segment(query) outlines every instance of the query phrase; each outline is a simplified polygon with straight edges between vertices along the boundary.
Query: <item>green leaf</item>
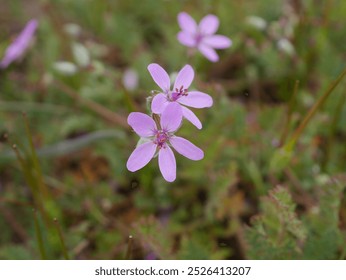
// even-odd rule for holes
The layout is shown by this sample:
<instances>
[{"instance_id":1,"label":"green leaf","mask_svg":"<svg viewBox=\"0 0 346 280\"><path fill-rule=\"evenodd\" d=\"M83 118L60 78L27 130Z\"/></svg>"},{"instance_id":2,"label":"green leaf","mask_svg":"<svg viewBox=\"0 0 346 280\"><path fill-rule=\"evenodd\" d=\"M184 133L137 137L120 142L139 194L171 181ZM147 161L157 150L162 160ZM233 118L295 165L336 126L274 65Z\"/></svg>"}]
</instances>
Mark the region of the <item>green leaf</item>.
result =
<instances>
[{"instance_id":1,"label":"green leaf","mask_svg":"<svg viewBox=\"0 0 346 280\"><path fill-rule=\"evenodd\" d=\"M339 213L341 200L346 180L345 178L339 176L339 178L327 183L319 188L319 196L318 198L319 202L318 206L311 211L306 220L306 224L308 228L308 238L304 247L304 259L337 259L338 252L343 242L342 233L339 227Z\"/></svg>"},{"instance_id":2,"label":"green leaf","mask_svg":"<svg viewBox=\"0 0 346 280\"><path fill-rule=\"evenodd\" d=\"M306 231L303 225L294 212L296 206L292 200L291 196L287 190L281 187L278 187L271 192L268 196L262 198L261 205L261 214L254 219L251 228L246 229L246 238L249 245L249 249L248 254L251 259L295 259L300 258L301 254L300 244L302 244L306 237Z\"/></svg>"}]
</instances>

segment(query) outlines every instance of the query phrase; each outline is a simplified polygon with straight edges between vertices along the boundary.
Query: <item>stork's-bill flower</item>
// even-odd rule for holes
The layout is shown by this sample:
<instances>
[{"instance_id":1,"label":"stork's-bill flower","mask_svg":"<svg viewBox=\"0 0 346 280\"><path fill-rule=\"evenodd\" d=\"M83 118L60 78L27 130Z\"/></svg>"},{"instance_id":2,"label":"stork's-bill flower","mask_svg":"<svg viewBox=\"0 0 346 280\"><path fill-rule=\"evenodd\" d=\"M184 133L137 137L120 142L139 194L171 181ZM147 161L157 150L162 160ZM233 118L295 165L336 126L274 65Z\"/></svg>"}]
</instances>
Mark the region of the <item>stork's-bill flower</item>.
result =
<instances>
[{"instance_id":1,"label":"stork's-bill flower","mask_svg":"<svg viewBox=\"0 0 346 280\"><path fill-rule=\"evenodd\" d=\"M169 103L177 103L181 108L183 116L199 129L202 129L202 124L195 114L189 109L184 106L187 106L194 108L202 108L211 107L213 103L212 98L207 94L199 91L189 90L189 88L194 78L194 69L189 65L185 65L180 71L177 76L172 90L171 91L170 79L167 73L160 65L153 63L148 66L148 70L156 84L161 88L162 92L154 96L151 106L152 113L161 114Z\"/></svg>"},{"instance_id":2,"label":"stork's-bill flower","mask_svg":"<svg viewBox=\"0 0 346 280\"><path fill-rule=\"evenodd\" d=\"M181 31L177 34L177 38L182 45L193 48L197 48L209 61L215 62L219 60L219 57L215 50L216 49L223 49L227 48L231 46L232 42L229 38L223 35L215 34L219 26L219 20L217 16L210 14L206 16L202 19L198 25L194 19L190 15L185 12L178 13L178 21Z\"/></svg>"},{"instance_id":3,"label":"stork's-bill flower","mask_svg":"<svg viewBox=\"0 0 346 280\"><path fill-rule=\"evenodd\" d=\"M176 178L176 162L174 154L171 148L172 147L180 154L192 160L201 160L204 156L204 152L199 148L184 138L176 136L174 134L180 126L182 121L182 110L177 102L167 105L161 115L160 121L160 125L157 125L151 116L138 112L131 113L128 118L128 123L141 138L144 143L138 145L129 158L127 162L127 169L132 172L134 172L142 168L149 163L157 152L158 155L159 168L165 180L172 183Z\"/></svg>"}]
</instances>

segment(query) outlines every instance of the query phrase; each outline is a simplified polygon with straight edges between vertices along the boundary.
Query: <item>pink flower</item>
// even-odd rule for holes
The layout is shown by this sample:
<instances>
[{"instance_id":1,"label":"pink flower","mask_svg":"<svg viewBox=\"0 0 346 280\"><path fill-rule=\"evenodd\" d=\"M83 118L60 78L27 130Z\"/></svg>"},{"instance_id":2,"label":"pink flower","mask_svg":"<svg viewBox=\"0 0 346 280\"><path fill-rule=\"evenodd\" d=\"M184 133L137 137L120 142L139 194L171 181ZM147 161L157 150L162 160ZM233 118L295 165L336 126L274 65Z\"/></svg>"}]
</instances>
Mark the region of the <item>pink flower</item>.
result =
<instances>
[{"instance_id":1,"label":"pink flower","mask_svg":"<svg viewBox=\"0 0 346 280\"><path fill-rule=\"evenodd\" d=\"M22 31L18 36L6 50L5 54L3 58L0 63L0 68L5 68L9 66L10 64L18 59L20 59L28 47L33 37L38 25L38 23L36 19L32 19L27 23L25 27Z\"/></svg>"},{"instance_id":2,"label":"pink flower","mask_svg":"<svg viewBox=\"0 0 346 280\"><path fill-rule=\"evenodd\" d=\"M202 108L211 107L213 103L212 98L208 94L197 91L189 91L188 89L194 78L194 71L190 65L186 65L181 69L176 78L174 85L173 90L170 89L170 79L166 71L158 64L149 64L148 69L155 83L162 89L162 93L155 95L152 101L151 108L152 112L156 114L161 114L168 104L173 103L179 104L182 110L183 116L199 129L201 129L202 125L200 121L194 113L183 105L189 106L195 108Z\"/></svg>"},{"instance_id":3,"label":"pink flower","mask_svg":"<svg viewBox=\"0 0 346 280\"><path fill-rule=\"evenodd\" d=\"M146 142L137 146L130 156L127 162L127 169L132 172L134 172L142 168L150 162L158 150L158 160L160 170L165 180L172 183L176 178L176 162L175 157L170 145L180 154L192 160L201 160L204 156L204 152L186 139L174 135L174 132L180 127L182 120L182 111L180 106L176 103L171 103L166 108L161 115L160 126L157 126L155 122L152 118L145 114L138 112L131 113L128 118L128 123L134 130L144 141Z\"/></svg>"},{"instance_id":4,"label":"pink flower","mask_svg":"<svg viewBox=\"0 0 346 280\"><path fill-rule=\"evenodd\" d=\"M219 25L219 20L217 16L210 14L204 17L198 25L192 17L188 14L184 12L178 13L178 23L182 30L178 33L177 38L181 44L193 48L197 48L209 61L215 62L219 60L219 57L214 49L223 49L227 48L231 46L232 42L228 37L221 35L215 35Z\"/></svg>"}]
</instances>

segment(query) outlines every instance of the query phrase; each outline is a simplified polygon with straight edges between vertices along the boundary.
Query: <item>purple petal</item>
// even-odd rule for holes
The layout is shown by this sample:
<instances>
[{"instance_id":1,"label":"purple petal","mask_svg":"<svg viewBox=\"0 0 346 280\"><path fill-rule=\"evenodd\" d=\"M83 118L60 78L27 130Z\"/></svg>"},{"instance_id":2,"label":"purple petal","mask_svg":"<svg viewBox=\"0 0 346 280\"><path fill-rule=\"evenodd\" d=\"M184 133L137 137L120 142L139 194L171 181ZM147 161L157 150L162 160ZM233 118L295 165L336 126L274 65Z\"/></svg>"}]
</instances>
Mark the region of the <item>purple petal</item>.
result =
<instances>
[{"instance_id":1,"label":"purple petal","mask_svg":"<svg viewBox=\"0 0 346 280\"><path fill-rule=\"evenodd\" d=\"M24 28L18 36L9 46L6 50L5 53L4 57L0 63L0 68L5 68L14 61L20 58L24 53L28 47L33 37L38 25L38 21L34 19L33 19L28 22Z\"/></svg>"},{"instance_id":2,"label":"purple petal","mask_svg":"<svg viewBox=\"0 0 346 280\"><path fill-rule=\"evenodd\" d=\"M182 120L182 106L176 102L171 102L165 109L162 113L161 118L161 128L169 132L173 132L176 131L181 124Z\"/></svg>"},{"instance_id":3,"label":"purple petal","mask_svg":"<svg viewBox=\"0 0 346 280\"><path fill-rule=\"evenodd\" d=\"M26 42L30 40L35 32L38 26L38 21L35 19L33 19L28 22L23 30L19 36L18 39L22 40Z\"/></svg>"},{"instance_id":4,"label":"purple petal","mask_svg":"<svg viewBox=\"0 0 346 280\"><path fill-rule=\"evenodd\" d=\"M170 79L168 74L167 73L160 65L153 63L148 66L148 70L156 84L165 92L169 91L170 89Z\"/></svg>"},{"instance_id":5,"label":"purple petal","mask_svg":"<svg viewBox=\"0 0 346 280\"><path fill-rule=\"evenodd\" d=\"M198 48L201 53L209 60L213 62L217 62L219 59L219 57L214 49L210 47L205 44L200 44Z\"/></svg>"},{"instance_id":6,"label":"purple petal","mask_svg":"<svg viewBox=\"0 0 346 280\"><path fill-rule=\"evenodd\" d=\"M178 91L181 87L182 85L183 89L188 89L190 86L194 78L194 72L193 68L189 65L185 65L179 72L177 76L175 81L173 90L178 89Z\"/></svg>"},{"instance_id":7,"label":"purple petal","mask_svg":"<svg viewBox=\"0 0 346 280\"><path fill-rule=\"evenodd\" d=\"M169 103L169 102L167 99L167 98L166 94L160 93L156 95L155 95L152 101L151 108L152 112L156 114L161 114Z\"/></svg>"},{"instance_id":8,"label":"purple petal","mask_svg":"<svg viewBox=\"0 0 346 280\"><path fill-rule=\"evenodd\" d=\"M165 180L169 182L173 182L176 178L176 162L173 151L171 149L168 145L166 145L160 149L158 157L159 165L160 170Z\"/></svg>"},{"instance_id":9,"label":"purple petal","mask_svg":"<svg viewBox=\"0 0 346 280\"><path fill-rule=\"evenodd\" d=\"M192 34L185 31L181 31L177 34L177 38L179 42L183 45L190 47L196 47L196 43L197 43L194 36Z\"/></svg>"},{"instance_id":10,"label":"purple petal","mask_svg":"<svg viewBox=\"0 0 346 280\"><path fill-rule=\"evenodd\" d=\"M170 142L171 144L177 152L186 157L192 160L201 160L204 156L204 152L199 148L193 144L189 141L181 137L174 136L170 138Z\"/></svg>"},{"instance_id":11,"label":"purple petal","mask_svg":"<svg viewBox=\"0 0 346 280\"><path fill-rule=\"evenodd\" d=\"M129 115L127 120L129 125L130 125L137 134L142 137L149 137L155 135L156 125L153 119L147 115L143 113L138 112L134 112Z\"/></svg>"},{"instance_id":12,"label":"purple petal","mask_svg":"<svg viewBox=\"0 0 346 280\"><path fill-rule=\"evenodd\" d=\"M132 172L134 172L144 167L153 157L156 151L157 145L152 142L148 142L138 146L132 153L129 158L127 162L127 169Z\"/></svg>"},{"instance_id":13,"label":"purple petal","mask_svg":"<svg viewBox=\"0 0 346 280\"><path fill-rule=\"evenodd\" d=\"M197 108L204 108L211 107L213 103L213 99L207 94L202 92L196 91L187 92L189 93L187 94L189 95L180 97L177 101L182 104L190 107Z\"/></svg>"},{"instance_id":14,"label":"purple petal","mask_svg":"<svg viewBox=\"0 0 346 280\"><path fill-rule=\"evenodd\" d=\"M217 16L211 14L204 17L199 24L199 30L203 35L207 35L214 34L217 30L219 26L219 20Z\"/></svg>"},{"instance_id":15,"label":"purple petal","mask_svg":"<svg viewBox=\"0 0 346 280\"><path fill-rule=\"evenodd\" d=\"M193 34L197 32L197 25L195 21L190 15L185 12L182 12L178 14L178 23L180 27L182 30Z\"/></svg>"},{"instance_id":16,"label":"purple petal","mask_svg":"<svg viewBox=\"0 0 346 280\"><path fill-rule=\"evenodd\" d=\"M200 121L197 117L192 111L187 108L183 106L181 106L183 114L183 116L195 126L199 129L203 128L202 127L202 125Z\"/></svg>"},{"instance_id":17,"label":"purple petal","mask_svg":"<svg viewBox=\"0 0 346 280\"><path fill-rule=\"evenodd\" d=\"M210 35L212 36L207 36L203 38L203 43L207 45L212 48L219 49L223 49L227 48L231 46L232 42L228 37L221 35Z\"/></svg>"}]
</instances>

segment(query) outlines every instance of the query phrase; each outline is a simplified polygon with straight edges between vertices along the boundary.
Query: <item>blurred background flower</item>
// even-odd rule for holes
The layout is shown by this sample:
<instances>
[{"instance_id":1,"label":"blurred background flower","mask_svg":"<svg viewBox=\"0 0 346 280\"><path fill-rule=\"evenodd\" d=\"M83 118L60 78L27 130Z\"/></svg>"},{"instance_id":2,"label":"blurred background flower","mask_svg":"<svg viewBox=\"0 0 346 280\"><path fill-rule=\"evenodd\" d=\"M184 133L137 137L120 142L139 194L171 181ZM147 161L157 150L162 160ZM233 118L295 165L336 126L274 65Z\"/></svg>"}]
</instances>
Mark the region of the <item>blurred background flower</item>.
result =
<instances>
[{"instance_id":1,"label":"blurred background flower","mask_svg":"<svg viewBox=\"0 0 346 280\"><path fill-rule=\"evenodd\" d=\"M178 33L177 37L180 43L184 45L189 47L196 48L210 61L215 62L219 60L219 57L214 49L225 49L231 46L232 42L228 37L221 35L214 35L219 26L219 20L217 16L209 14L204 17L203 18L198 25L195 21L190 15L185 12L178 13L178 21L179 25L182 30Z\"/></svg>"},{"instance_id":2,"label":"blurred background flower","mask_svg":"<svg viewBox=\"0 0 346 280\"><path fill-rule=\"evenodd\" d=\"M0 68L5 68L15 61L21 59L32 41L36 30L38 25L38 21L36 19L32 19L26 24L24 28L21 32L12 43L8 46L2 59L0 63Z\"/></svg>"}]
</instances>

